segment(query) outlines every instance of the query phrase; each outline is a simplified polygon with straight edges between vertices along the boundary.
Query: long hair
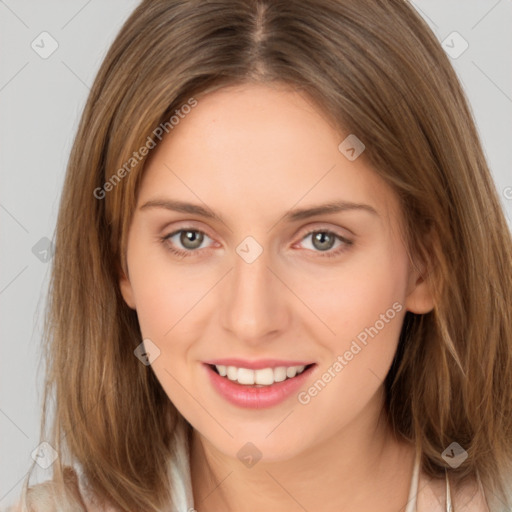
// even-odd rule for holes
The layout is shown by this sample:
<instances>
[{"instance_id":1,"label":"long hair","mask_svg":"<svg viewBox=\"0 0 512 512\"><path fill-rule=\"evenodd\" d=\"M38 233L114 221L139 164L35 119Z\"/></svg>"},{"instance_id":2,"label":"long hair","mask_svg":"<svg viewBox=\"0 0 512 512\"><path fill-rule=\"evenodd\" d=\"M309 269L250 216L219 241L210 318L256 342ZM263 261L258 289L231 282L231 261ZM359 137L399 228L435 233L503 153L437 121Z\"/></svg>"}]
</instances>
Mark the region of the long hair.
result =
<instances>
[{"instance_id":1,"label":"long hair","mask_svg":"<svg viewBox=\"0 0 512 512\"><path fill-rule=\"evenodd\" d=\"M511 502L512 458L512 241L466 99L450 62L429 27L405 0L144 0L125 23L106 56L93 85L81 119L69 161L58 219L44 343L47 373L41 437L59 452L52 477L64 494L66 465L78 465L96 496L123 511L143 510L154 512L165 510L172 499L167 468L172 452L170 440L180 416L149 367L142 365L132 352L142 341L136 313L123 302L118 283L125 261L127 235L147 157L137 150L155 140L157 127L172 132L171 116L207 93L226 86L250 82L287 84L307 95L342 132L355 134L367 146L363 157L394 190L401 203L406 241L414 261L423 266L436 300L433 311L424 315L406 314L396 356L385 382L387 415L396 435L413 442L422 454L423 470L433 477L443 476L447 466L441 453L454 441L468 452L467 461L449 473L459 483L479 474L492 510ZM51 423L47 418L53 400L55 413Z\"/></svg>"}]
</instances>

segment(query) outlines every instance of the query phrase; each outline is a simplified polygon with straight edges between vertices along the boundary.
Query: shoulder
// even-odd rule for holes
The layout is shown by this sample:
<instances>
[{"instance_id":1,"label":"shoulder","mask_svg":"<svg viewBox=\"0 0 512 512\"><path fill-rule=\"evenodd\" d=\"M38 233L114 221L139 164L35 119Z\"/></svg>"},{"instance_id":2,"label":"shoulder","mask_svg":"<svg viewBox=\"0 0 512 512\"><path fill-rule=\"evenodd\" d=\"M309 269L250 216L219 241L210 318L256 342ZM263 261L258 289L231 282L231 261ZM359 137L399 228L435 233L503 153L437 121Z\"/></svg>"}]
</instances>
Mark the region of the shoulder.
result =
<instances>
[{"instance_id":1,"label":"shoulder","mask_svg":"<svg viewBox=\"0 0 512 512\"><path fill-rule=\"evenodd\" d=\"M452 490L452 501L454 509L461 512L489 512L488 506L482 486L479 480L475 479L467 482Z\"/></svg>"},{"instance_id":2,"label":"shoulder","mask_svg":"<svg viewBox=\"0 0 512 512\"><path fill-rule=\"evenodd\" d=\"M466 481L456 486L450 481L448 490L447 484L445 479L433 479L423 474L421 474L417 499L417 508L418 512L445 512L447 509L447 499L451 500L452 510L459 512L489 512L489 510L481 484L477 479Z\"/></svg>"},{"instance_id":3,"label":"shoulder","mask_svg":"<svg viewBox=\"0 0 512 512\"><path fill-rule=\"evenodd\" d=\"M66 489L65 493L60 490L55 481L49 481L37 484L30 487L16 506L10 508L7 512L53 512L64 510L67 512L116 512L112 509L101 509L92 505L85 498L81 491L78 477L75 471L70 467L64 468L64 480Z\"/></svg>"}]
</instances>

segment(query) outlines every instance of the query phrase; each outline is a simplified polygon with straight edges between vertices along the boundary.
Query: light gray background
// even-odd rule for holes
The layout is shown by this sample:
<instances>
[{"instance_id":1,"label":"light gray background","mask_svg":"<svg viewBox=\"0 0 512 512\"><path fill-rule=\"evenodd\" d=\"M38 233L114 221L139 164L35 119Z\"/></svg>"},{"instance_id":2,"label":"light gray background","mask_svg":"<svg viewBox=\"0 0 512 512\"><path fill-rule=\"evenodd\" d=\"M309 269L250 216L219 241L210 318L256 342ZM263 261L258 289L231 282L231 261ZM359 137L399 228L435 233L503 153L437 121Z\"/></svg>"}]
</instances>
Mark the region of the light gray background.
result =
<instances>
[{"instance_id":1,"label":"light gray background","mask_svg":"<svg viewBox=\"0 0 512 512\"><path fill-rule=\"evenodd\" d=\"M43 367L39 363L39 345L49 266L34 254L32 248L43 238L52 239L66 163L81 111L101 61L122 24L137 4L139 0L0 0L0 180L0 259L0 309L1 313L0 384L0 509L16 501L31 460L31 454L38 445ZM469 48L452 62L468 95L485 151L510 224L512 215L512 0L415 0L413 4L427 21L441 42L456 30L469 44ZM42 46L39 35L46 30L58 43L58 49L45 60L30 47L34 40ZM448 37L448 44L458 49L460 43ZM38 474L38 479L43 480L50 475L49 470Z\"/></svg>"}]
</instances>

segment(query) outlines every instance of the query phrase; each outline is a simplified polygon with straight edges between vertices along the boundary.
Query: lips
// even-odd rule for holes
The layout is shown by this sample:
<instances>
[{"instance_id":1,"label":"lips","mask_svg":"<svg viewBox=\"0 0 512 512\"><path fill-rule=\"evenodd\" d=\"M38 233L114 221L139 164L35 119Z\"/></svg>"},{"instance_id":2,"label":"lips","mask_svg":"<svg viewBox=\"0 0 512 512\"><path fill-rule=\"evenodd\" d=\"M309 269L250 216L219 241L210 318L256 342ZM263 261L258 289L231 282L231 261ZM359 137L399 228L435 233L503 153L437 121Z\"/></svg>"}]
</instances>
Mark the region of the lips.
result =
<instances>
[{"instance_id":1,"label":"lips","mask_svg":"<svg viewBox=\"0 0 512 512\"><path fill-rule=\"evenodd\" d=\"M238 359L224 359L206 362L203 366L206 370L211 383L218 394L232 404L240 407L257 409L275 406L292 396L304 384L316 367L315 363L300 361L267 360L251 361L245 361ZM301 372L292 371L282 380L276 381L267 374L271 369L275 372L273 376L280 374L282 378L282 368L289 370L302 367ZM259 372L261 376L263 384L252 383ZM226 375L222 376L218 371L218 367L224 368ZM227 373L231 366L231 379L229 379Z\"/></svg>"}]
</instances>

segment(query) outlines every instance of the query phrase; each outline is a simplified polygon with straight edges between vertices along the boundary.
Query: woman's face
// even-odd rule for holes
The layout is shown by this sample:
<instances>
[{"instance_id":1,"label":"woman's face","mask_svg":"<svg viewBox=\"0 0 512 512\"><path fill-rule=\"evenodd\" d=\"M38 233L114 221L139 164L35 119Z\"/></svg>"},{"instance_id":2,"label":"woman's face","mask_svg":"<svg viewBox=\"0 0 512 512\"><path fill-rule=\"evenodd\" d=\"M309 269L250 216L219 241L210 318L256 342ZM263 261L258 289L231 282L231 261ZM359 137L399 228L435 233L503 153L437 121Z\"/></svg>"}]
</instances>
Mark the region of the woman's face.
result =
<instances>
[{"instance_id":1,"label":"woman's face","mask_svg":"<svg viewBox=\"0 0 512 512\"><path fill-rule=\"evenodd\" d=\"M358 157L353 135L338 149L349 134L337 132L310 101L288 88L258 85L240 85L205 95L154 150L142 181L127 244L127 275L120 280L123 296L130 307L136 309L143 339L156 375L171 401L202 437L223 454L234 457L249 440L268 461L289 459L359 422L373 423L383 406L383 381L392 363L406 309L421 314L433 307L426 286L410 262L400 234L400 212L396 196L365 162L364 153ZM327 212L324 205L338 205Z\"/></svg>"}]
</instances>

